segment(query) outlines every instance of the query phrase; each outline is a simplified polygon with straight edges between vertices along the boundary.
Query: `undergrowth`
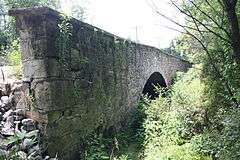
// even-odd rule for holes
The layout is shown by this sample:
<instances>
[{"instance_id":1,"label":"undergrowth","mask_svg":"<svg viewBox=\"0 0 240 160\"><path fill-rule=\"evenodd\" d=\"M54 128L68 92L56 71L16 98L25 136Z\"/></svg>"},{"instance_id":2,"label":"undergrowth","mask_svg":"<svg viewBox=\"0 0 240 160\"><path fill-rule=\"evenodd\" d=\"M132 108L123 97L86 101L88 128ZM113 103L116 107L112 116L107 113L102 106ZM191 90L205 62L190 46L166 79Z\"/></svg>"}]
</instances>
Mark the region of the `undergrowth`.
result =
<instances>
[{"instance_id":1,"label":"undergrowth","mask_svg":"<svg viewBox=\"0 0 240 160\"><path fill-rule=\"evenodd\" d=\"M141 159L142 154L142 143L144 139L143 138L141 134L142 131L140 130L143 118L142 119L143 114L140 112L135 112L132 121L128 123L127 127L117 131L113 129L103 132L95 132L91 134L84 138L86 140L84 145L84 149L85 151L80 159L93 160L136 160Z\"/></svg>"},{"instance_id":2,"label":"undergrowth","mask_svg":"<svg viewBox=\"0 0 240 160\"><path fill-rule=\"evenodd\" d=\"M211 101L207 86L200 80L202 71L200 66L195 66L186 73L179 73L176 78L175 82L164 94L159 88L160 96L154 100L143 97L139 104L138 111L133 116L133 120L124 131L114 132L108 132L113 134L107 136L103 134L94 135L86 146L85 159L93 160L96 159L127 160L236 160L240 159L240 113L238 108L229 108L225 110L219 107L213 111Z\"/></svg>"},{"instance_id":3,"label":"undergrowth","mask_svg":"<svg viewBox=\"0 0 240 160\"><path fill-rule=\"evenodd\" d=\"M14 40L11 44L9 48L4 52L6 52L6 56L7 64L5 65L12 66L13 71L12 69L12 71L17 78L20 78L22 74L22 63L21 58L20 45L19 40Z\"/></svg>"}]
</instances>

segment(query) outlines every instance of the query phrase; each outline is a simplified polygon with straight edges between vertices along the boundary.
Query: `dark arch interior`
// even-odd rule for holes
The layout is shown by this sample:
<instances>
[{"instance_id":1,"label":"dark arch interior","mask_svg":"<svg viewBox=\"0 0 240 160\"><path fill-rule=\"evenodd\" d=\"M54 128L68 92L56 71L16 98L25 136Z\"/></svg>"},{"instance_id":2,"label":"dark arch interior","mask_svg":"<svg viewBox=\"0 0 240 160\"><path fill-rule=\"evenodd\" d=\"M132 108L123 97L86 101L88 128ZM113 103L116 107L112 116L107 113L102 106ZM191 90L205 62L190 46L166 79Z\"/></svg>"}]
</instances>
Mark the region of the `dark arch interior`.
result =
<instances>
[{"instance_id":1,"label":"dark arch interior","mask_svg":"<svg viewBox=\"0 0 240 160\"><path fill-rule=\"evenodd\" d=\"M146 83L143 90L142 94L145 95L146 95L151 99L156 99L159 95L160 94L156 92L155 86L160 86L164 88L168 87L167 86L165 81L162 75L158 72L154 72L149 78Z\"/></svg>"}]
</instances>

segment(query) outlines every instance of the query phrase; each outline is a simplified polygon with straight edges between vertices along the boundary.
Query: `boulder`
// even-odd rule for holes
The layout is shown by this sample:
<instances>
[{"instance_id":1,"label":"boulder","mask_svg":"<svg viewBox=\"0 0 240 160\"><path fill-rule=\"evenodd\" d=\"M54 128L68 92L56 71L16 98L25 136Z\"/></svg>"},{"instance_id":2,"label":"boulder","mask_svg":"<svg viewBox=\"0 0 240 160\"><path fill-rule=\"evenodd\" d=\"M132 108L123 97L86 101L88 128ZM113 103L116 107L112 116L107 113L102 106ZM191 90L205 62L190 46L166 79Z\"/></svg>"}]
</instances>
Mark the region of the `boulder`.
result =
<instances>
[{"instance_id":1,"label":"boulder","mask_svg":"<svg viewBox=\"0 0 240 160\"><path fill-rule=\"evenodd\" d=\"M23 129L27 131L31 131L36 129L36 126L34 120L33 120L29 118L25 119L22 120Z\"/></svg>"},{"instance_id":2,"label":"boulder","mask_svg":"<svg viewBox=\"0 0 240 160\"><path fill-rule=\"evenodd\" d=\"M11 109L6 112L5 113L3 116L3 120L4 120L8 119L6 118L13 115L14 113L12 109Z\"/></svg>"},{"instance_id":3,"label":"boulder","mask_svg":"<svg viewBox=\"0 0 240 160\"><path fill-rule=\"evenodd\" d=\"M22 141L21 145L21 149L27 151L30 149L31 149L31 148L34 144L35 143L32 139L28 138L26 138Z\"/></svg>"},{"instance_id":4,"label":"boulder","mask_svg":"<svg viewBox=\"0 0 240 160\"><path fill-rule=\"evenodd\" d=\"M22 151L18 151L16 154L18 159L21 160L27 160L27 154L26 153Z\"/></svg>"}]
</instances>

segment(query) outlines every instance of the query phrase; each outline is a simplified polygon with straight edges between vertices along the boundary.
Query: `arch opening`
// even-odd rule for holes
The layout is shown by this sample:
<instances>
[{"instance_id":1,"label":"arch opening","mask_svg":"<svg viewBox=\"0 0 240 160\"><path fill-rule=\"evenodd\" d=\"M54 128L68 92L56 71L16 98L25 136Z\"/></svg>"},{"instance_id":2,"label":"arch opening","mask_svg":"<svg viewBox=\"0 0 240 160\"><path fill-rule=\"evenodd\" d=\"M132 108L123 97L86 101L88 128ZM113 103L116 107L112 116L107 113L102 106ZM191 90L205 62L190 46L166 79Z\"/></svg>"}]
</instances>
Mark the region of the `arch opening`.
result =
<instances>
[{"instance_id":1,"label":"arch opening","mask_svg":"<svg viewBox=\"0 0 240 160\"><path fill-rule=\"evenodd\" d=\"M164 77L158 72L154 72L149 78L146 83L143 89L142 93L143 95L147 95L150 99L155 99L160 95L158 94L160 93L156 92L156 88L154 87L159 86L161 86L159 87L165 88L167 87Z\"/></svg>"}]
</instances>

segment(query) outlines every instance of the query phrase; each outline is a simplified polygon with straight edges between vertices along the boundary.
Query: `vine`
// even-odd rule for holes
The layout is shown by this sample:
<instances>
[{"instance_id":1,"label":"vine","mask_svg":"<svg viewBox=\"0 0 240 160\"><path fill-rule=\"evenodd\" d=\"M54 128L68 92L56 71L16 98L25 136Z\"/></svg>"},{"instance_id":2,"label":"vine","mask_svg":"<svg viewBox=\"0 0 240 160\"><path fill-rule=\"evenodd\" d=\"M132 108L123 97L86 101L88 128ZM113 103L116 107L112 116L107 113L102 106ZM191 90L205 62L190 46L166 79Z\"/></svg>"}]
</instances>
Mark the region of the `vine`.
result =
<instances>
[{"instance_id":1,"label":"vine","mask_svg":"<svg viewBox=\"0 0 240 160\"><path fill-rule=\"evenodd\" d=\"M70 58L68 56L71 54L67 54L71 51L71 40L73 28L72 24L70 23L71 19L71 18L63 14L61 16L60 23L58 25L58 31L59 31L57 36L56 45L57 50L59 57L59 61L61 65L61 69L62 68L68 69L69 68L69 64L66 60Z\"/></svg>"}]
</instances>

